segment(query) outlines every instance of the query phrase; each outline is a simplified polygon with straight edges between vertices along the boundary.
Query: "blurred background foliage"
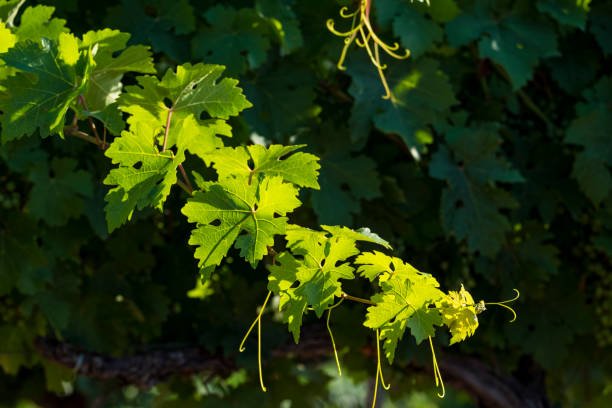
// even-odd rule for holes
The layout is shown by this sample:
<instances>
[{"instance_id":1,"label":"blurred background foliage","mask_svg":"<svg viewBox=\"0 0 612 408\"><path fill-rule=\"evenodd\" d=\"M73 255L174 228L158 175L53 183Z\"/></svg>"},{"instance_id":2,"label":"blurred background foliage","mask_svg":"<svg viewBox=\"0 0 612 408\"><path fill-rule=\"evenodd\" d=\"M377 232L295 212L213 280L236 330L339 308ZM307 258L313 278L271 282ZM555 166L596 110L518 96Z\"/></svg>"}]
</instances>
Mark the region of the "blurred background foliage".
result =
<instances>
[{"instance_id":1,"label":"blurred background foliage","mask_svg":"<svg viewBox=\"0 0 612 408\"><path fill-rule=\"evenodd\" d=\"M515 287L523 293L516 307L519 317L512 325L501 309L483 314L476 337L447 351L471 355L527 384L542 381L553 407L609 407L612 401L612 137L612 2L563 0L476 1L431 0L431 5L405 0L374 0L372 21L381 37L413 51L409 60L385 59L388 81L399 103L383 100L384 88L363 49L351 48L343 72L335 66L344 43L325 29L326 20L333 17L340 29L339 7L357 8L356 2L297 0L214 1L200 0L128 0L98 2L62 0L45 2L77 34L107 26L131 33L131 43L151 46L159 73L186 61L226 64L228 76L237 77L253 107L232 122L235 143L304 143L321 158L321 190L303 195L306 204L292 218L303 225L340 224L352 227L368 226L393 244L396 254L437 277L448 290L463 284L480 300L508 299ZM268 394L258 390L255 342L244 354L237 354L237 346L266 294L266 268L253 271L237 257L229 257L208 284L198 282L197 267L187 243L189 227L179 212L183 200L175 190L162 213L147 209L137 214L134 221L109 235L103 220L103 178L110 168L107 160L77 140L31 138L0 146L0 406L190 407L195 406L367 407L375 369L373 340L362 326L362 306L344 304L332 318L345 375L337 377L331 353L304 364L269 352L292 340L271 308L264 320L263 345ZM227 379L177 378L148 390L74 376L73 372L39 356L32 343L37 336L54 336L89 350L117 356L158 347L199 345L237 359L239 370ZM379 397L381 407L476 407L467 393L451 389L444 400L436 399L431 376L408 369L412 363L429 364L428 351L406 339L398 348L395 367L384 367L393 388ZM354 294L369 294L370 287L355 284Z\"/></svg>"}]
</instances>

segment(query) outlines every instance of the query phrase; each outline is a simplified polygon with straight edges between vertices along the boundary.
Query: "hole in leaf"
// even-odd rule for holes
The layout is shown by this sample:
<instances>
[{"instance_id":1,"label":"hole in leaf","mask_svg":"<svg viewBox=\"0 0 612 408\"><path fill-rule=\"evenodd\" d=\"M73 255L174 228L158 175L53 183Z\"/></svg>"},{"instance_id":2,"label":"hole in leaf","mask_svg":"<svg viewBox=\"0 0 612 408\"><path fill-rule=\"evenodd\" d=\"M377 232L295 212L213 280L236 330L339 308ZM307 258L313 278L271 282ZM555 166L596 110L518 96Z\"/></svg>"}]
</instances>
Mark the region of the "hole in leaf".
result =
<instances>
[{"instance_id":1,"label":"hole in leaf","mask_svg":"<svg viewBox=\"0 0 612 408\"><path fill-rule=\"evenodd\" d=\"M458 209L463 208L464 206L464 202L461 200L457 200L454 205L455 208Z\"/></svg>"},{"instance_id":2,"label":"hole in leaf","mask_svg":"<svg viewBox=\"0 0 612 408\"><path fill-rule=\"evenodd\" d=\"M132 167L137 170L141 169L143 164L143 162L141 161L139 161L132 166Z\"/></svg>"},{"instance_id":3,"label":"hole in leaf","mask_svg":"<svg viewBox=\"0 0 612 408\"><path fill-rule=\"evenodd\" d=\"M326 260L326 258L323 258L320 263L321 267L325 266Z\"/></svg>"},{"instance_id":4,"label":"hole in leaf","mask_svg":"<svg viewBox=\"0 0 612 408\"><path fill-rule=\"evenodd\" d=\"M252 170L255 168L255 165L253 160L251 159L250 158L247 162L248 167Z\"/></svg>"},{"instance_id":5,"label":"hole in leaf","mask_svg":"<svg viewBox=\"0 0 612 408\"><path fill-rule=\"evenodd\" d=\"M389 268L392 272L395 272L395 267L392 261L391 263L390 261Z\"/></svg>"},{"instance_id":6,"label":"hole in leaf","mask_svg":"<svg viewBox=\"0 0 612 408\"><path fill-rule=\"evenodd\" d=\"M257 211L259 207L258 206L256 202L253 206L253 210L256 211Z\"/></svg>"},{"instance_id":7,"label":"hole in leaf","mask_svg":"<svg viewBox=\"0 0 612 408\"><path fill-rule=\"evenodd\" d=\"M293 289L297 288L300 284L300 282L299 281L295 281L295 283L294 281L290 287L292 289Z\"/></svg>"},{"instance_id":8,"label":"hole in leaf","mask_svg":"<svg viewBox=\"0 0 612 408\"><path fill-rule=\"evenodd\" d=\"M169 109L170 109L174 106L173 105L172 101L168 98L167 97L163 99L163 101L164 105Z\"/></svg>"},{"instance_id":9,"label":"hole in leaf","mask_svg":"<svg viewBox=\"0 0 612 408\"><path fill-rule=\"evenodd\" d=\"M219 219L216 219L212 221L207 225L209 225L217 227L221 225L221 220Z\"/></svg>"},{"instance_id":10,"label":"hole in leaf","mask_svg":"<svg viewBox=\"0 0 612 408\"><path fill-rule=\"evenodd\" d=\"M207 112L203 111L203 113L202 111L199 117L200 120L206 120L211 119L211 117Z\"/></svg>"}]
</instances>

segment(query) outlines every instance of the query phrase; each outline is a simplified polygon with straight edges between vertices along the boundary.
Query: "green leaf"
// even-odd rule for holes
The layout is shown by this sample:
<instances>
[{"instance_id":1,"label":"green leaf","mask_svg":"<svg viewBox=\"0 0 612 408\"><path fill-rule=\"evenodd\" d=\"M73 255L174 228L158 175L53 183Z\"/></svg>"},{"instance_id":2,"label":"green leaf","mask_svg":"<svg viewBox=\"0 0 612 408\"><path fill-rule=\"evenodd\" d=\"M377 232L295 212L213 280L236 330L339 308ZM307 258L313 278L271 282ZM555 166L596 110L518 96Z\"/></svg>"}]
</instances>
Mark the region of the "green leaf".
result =
<instances>
[{"instance_id":1,"label":"green leaf","mask_svg":"<svg viewBox=\"0 0 612 408\"><path fill-rule=\"evenodd\" d=\"M4 372L10 375L16 375L19 371L20 367L25 366L32 366L33 353L31 345L37 335L41 335L46 334L37 327L26 327L26 325L18 326L14 324L5 325L0 325L0 366Z\"/></svg>"},{"instance_id":2,"label":"green leaf","mask_svg":"<svg viewBox=\"0 0 612 408\"><path fill-rule=\"evenodd\" d=\"M378 251L362 253L355 261L356 264L360 265L357 272L371 281L378 279L380 283L387 280L396 273L408 276L420 273L414 267L398 258L389 256Z\"/></svg>"},{"instance_id":3,"label":"green leaf","mask_svg":"<svg viewBox=\"0 0 612 408\"><path fill-rule=\"evenodd\" d=\"M445 180L448 186L442 192L441 210L443 226L448 233L452 233L459 239L466 239L470 250L478 251L488 256L494 256L505 241L505 235L510 229L510 225L506 217L499 212L501 208L513 208L518 205L509 193L495 186L495 182L513 183L522 182L523 178L498 152L501 141L497 135L497 128L493 125L482 125L476 128L466 128L456 127L451 129L446 136L449 150L443 145L433 156L430 165L430 175L436 179Z\"/></svg>"},{"instance_id":4,"label":"green leaf","mask_svg":"<svg viewBox=\"0 0 612 408\"><path fill-rule=\"evenodd\" d=\"M376 127L383 132L398 134L409 148L416 148L421 147L423 143L428 141L419 137L420 130L428 126L444 121L449 112L450 107L457 103L452 87L447 76L439 68L439 63L432 59L426 58L416 63L409 72L398 76L392 73L389 76L393 94L398 100L397 104L386 103L381 111L375 115L373 120ZM419 158L418 154L414 153L415 158Z\"/></svg>"},{"instance_id":5,"label":"green leaf","mask_svg":"<svg viewBox=\"0 0 612 408\"><path fill-rule=\"evenodd\" d=\"M412 57L417 58L432 48L433 44L441 41L443 37L443 31L437 23L428 19L422 14L410 7L402 7L402 13L393 20L393 29L396 35L400 38L402 47L409 49Z\"/></svg>"},{"instance_id":6,"label":"green leaf","mask_svg":"<svg viewBox=\"0 0 612 408\"><path fill-rule=\"evenodd\" d=\"M21 70L17 74L6 79L1 85L6 88L6 100L3 104L1 121L3 130L2 141L7 142L32 133L38 129L41 136L45 137L55 133L63 135L64 118L72 101L83 91L89 75L91 63L89 52L80 53L77 62L75 58L78 51L73 37L67 34L62 34L60 43L42 39L39 44L32 42L19 42L1 57L7 65Z\"/></svg>"},{"instance_id":7,"label":"green leaf","mask_svg":"<svg viewBox=\"0 0 612 408\"><path fill-rule=\"evenodd\" d=\"M320 109L315 105L315 96L314 88L316 81L312 73L305 68L293 66L287 63L280 63L276 69L266 72L260 72L253 82L248 81L244 83L246 96L253 104L253 108L245 112L243 116L254 131L260 135L273 140L285 143L289 137L297 133L300 127L318 115Z\"/></svg>"},{"instance_id":8,"label":"green leaf","mask_svg":"<svg viewBox=\"0 0 612 408\"><path fill-rule=\"evenodd\" d=\"M258 12L270 20L272 24L281 45L281 55L287 55L300 48L303 44L303 40L298 21L295 14L289 5L287 0L256 0L255 7Z\"/></svg>"},{"instance_id":9,"label":"green leaf","mask_svg":"<svg viewBox=\"0 0 612 408\"><path fill-rule=\"evenodd\" d=\"M376 71L372 66L370 62L359 54L347 64L347 72L351 77L351 84L348 90L349 94L353 97L354 102L351 108L351 116L349 120L350 136L351 143L361 146L367 141L372 125L372 117L391 102L382 100L381 95L384 95L384 89L380 83L380 79L377 75Z\"/></svg>"},{"instance_id":10,"label":"green leaf","mask_svg":"<svg viewBox=\"0 0 612 408\"><path fill-rule=\"evenodd\" d=\"M588 12L588 1L583 2L572 0L539 0L536 4L537 10L547 14L560 23L571 26L584 30L586 25L586 21Z\"/></svg>"},{"instance_id":11,"label":"green leaf","mask_svg":"<svg viewBox=\"0 0 612 408\"><path fill-rule=\"evenodd\" d=\"M90 115L101 119L108 118L104 122L111 131L117 134L123 129L117 125L117 120L112 121L119 113L116 106L112 106L112 111L117 113L114 118L109 112L104 113L105 109L116 102L122 90L122 79L124 74L128 72L151 73L156 72L149 48L141 45L125 47L131 35L117 30L104 29L97 31L90 31L84 34L80 46L83 50L94 46L96 50L94 57L95 66L91 74L87 89L84 96Z\"/></svg>"},{"instance_id":12,"label":"green leaf","mask_svg":"<svg viewBox=\"0 0 612 408\"><path fill-rule=\"evenodd\" d=\"M251 145L249 146L241 146L234 148L228 147L216 150L208 156L218 174L220 179L231 177L242 177L250 179L257 175L276 176L282 177L284 181L288 181L298 186L319 189L319 185L317 181L319 165L317 156L304 152L292 153L306 145L283 146L279 145L272 145L267 148L260 145Z\"/></svg>"},{"instance_id":13,"label":"green leaf","mask_svg":"<svg viewBox=\"0 0 612 408\"><path fill-rule=\"evenodd\" d=\"M437 281L428 275L414 275L394 274L391 278L381 283L383 292L375 295L370 299L377 305L368 307L367 317L364 326L381 330L381 339L385 339L384 347L386 356L390 363L393 362L398 341L402 338L406 327L410 327L413 335L418 343L436 331L434 327L442 322L438 311L428 307L445 295L437 287Z\"/></svg>"},{"instance_id":14,"label":"green leaf","mask_svg":"<svg viewBox=\"0 0 612 408\"><path fill-rule=\"evenodd\" d=\"M430 275L421 273L412 266L398 258L388 256L378 251L363 253L355 260L355 264L359 265L358 273L372 281L378 279L383 292L374 295L371 299L376 305L369 307L364 326L376 329L381 329L381 338L385 339L384 346L386 355L390 362L394 360L396 346L403 336L406 327L410 327L413 335L418 343L435 332L434 325L441 325L440 313L429 307L445 295L438 289L439 283Z\"/></svg>"},{"instance_id":15,"label":"green leaf","mask_svg":"<svg viewBox=\"0 0 612 408\"><path fill-rule=\"evenodd\" d=\"M230 131L218 121L200 120L202 114L214 119L226 119L251 106L237 86L237 80L226 78L220 79L224 68L218 65L184 64L176 68L176 72L168 70L161 81L151 76L141 76L137 78L138 85L126 87L126 93L122 94L119 100L121 110L130 114L128 121L130 127L141 121L156 130L165 129L167 122L170 126L167 132L167 149L177 144L180 150L190 148L193 153L203 152L202 147L193 148L199 142L207 145L206 152L220 146L213 133L226 134ZM194 140L200 134L200 140Z\"/></svg>"},{"instance_id":16,"label":"green leaf","mask_svg":"<svg viewBox=\"0 0 612 408\"><path fill-rule=\"evenodd\" d=\"M138 123L128 131L124 131L120 137L116 138L104 154L111 159L113 164L119 164L118 168L113 168L105 179L103 184L117 186L110 190L106 196L107 205L105 209L109 233L130 219L135 209L141 210L146 207L151 206L161 210L164 202L170 192L171 186L176 183L176 170L178 166L184 159L184 151L180 151L175 155L170 151L160 152L154 144L155 131L144 123Z\"/></svg>"},{"instance_id":17,"label":"green leaf","mask_svg":"<svg viewBox=\"0 0 612 408\"><path fill-rule=\"evenodd\" d=\"M69 322L70 315L71 315L70 305L66 300L62 299L53 292L49 291L40 293L35 296L35 300L38 306L53 328L57 330L61 330L65 329Z\"/></svg>"},{"instance_id":18,"label":"green leaf","mask_svg":"<svg viewBox=\"0 0 612 408\"><path fill-rule=\"evenodd\" d=\"M27 217L20 213L14 212L9 213L3 212L0 215L0 296L4 296L11 291L19 279L26 275L33 274L37 269L45 265L45 258L36 241L37 237L37 227L35 222L31 218Z\"/></svg>"},{"instance_id":19,"label":"green leaf","mask_svg":"<svg viewBox=\"0 0 612 408\"><path fill-rule=\"evenodd\" d=\"M319 178L320 190L312 192L312 206L321 224L337 224L352 225L352 214L358 213L361 207L360 200L365 199L372 199L380 196L380 180L373 161L364 155L353 157L346 152L339 152L323 156L321 160L322 166Z\"/></svg>"},{"instance_id":20,"label":"green leaf","mask_svg":"<svg viewBox=\"0 0 612 408\"><path fill-rule=\"evenodd\" d=\"M322 225L321 228L335 236L343 236L352 240L357 241L374 243L382 246L388 249L392 249L392 248L388 241L384 240L377 234L373 232L367 227L363 227L356 230L351 229L343 226L332 226Z\"/></svg>"},{"instance_id":21,"label":"green leaf","mask_svg":"<svg viewBox=\"0 0 612 408\"><path fill-rule=\"evenodd\" d=\"M276 262L268 267L270 271L268 288L280 297L279 309L285 312L285 321L289 323L289 327L297 343L300 333L300 325L306 306L312 307L319 318L333 302L335 297L340 297L342 293L340 279L350 280L354 278L354 268L345 260L359 253L356 247L356 241L363 241L370 242L371 238L349 229L337 227L324 227L325 232L311 230L307 228L292 225L287 227L286 236L289 252L284 252L276 257Z\"/></svg>"},{"instance_id":22,"label":"green leaf","mask_svg":"<svg viewBox=\"0 0 612 408\"><path fill-rule=\"evenodd\" d=\"M595 2L592 6L589 18L590 20L589 30L595 37L604 54L608 55L612 53L612 5L606 2Z\"/></svg>"},{"instance_id":23,"label":"green leaf","mask_svg":"<svg viewBox=\"0 0 612 408\"><path fill-rule=\"evenodd\" d=\"M247 70L258 68L266 59L267 52L270 47L270 28L266 20L253 9L248 8L237 10L231 7L220 5L209 8L203 15L209 26L200 31L193 39L192 48L194 57L226 66L229 73L235 75L244 74Z\"/></svg>"},{"instance_id":24,"label":"green leaf","mask_svg":"<svg viewBox=\"0 0 612 408\"><path fill-rule=\"evenodd\" d=\"M300 265L299 261L288 252L284 251L276 256L276 262L268 267L270 273L268 276L268 290L279 296L279 310L283 312L283 322L288 324L289 331L293 334L295 344L299 341L302 319L308 305L306 298L303 294L297 294L293 287L297 280L297 272Z\"/></svg>"},{"instance_id":25,"label":"green leaf","mask_svg":"<svg viewBox=\"0 0 612 408\"><path fill-rule=\"evenodd\" d=\"M426 338L435 336L435 326L441 326L443 322L440 312L434 309L426 307L421 307L414 312L407 320L406 325L410 328L412 336L415 338L417 344L419 344Z\"/></svg>"},{"instance_id":26,"label":"green leaf","mask_svg":"<svg viewBox=\"0 0 612 408\"><path fill-rule=\"evenodd\" d=\"M522 15L518 12L509 13L507 17L498 18L492 8L487 9L483 7L483 3L476 2L473 10L467 13L461 14L446 26L449 42L454 46L467 45L470 41L478 40L478 47L481 57L488 58L502 66L508 74L514 89L519 89L524 86L531 77L534 68L541 59L558 55L556 34L553 28L544 21L535 19L530 15Z\"/></svg>"},{"instance_id":27,"label":"green leaf","mask_svg":"<svg viewBox=\"0 0 612 408\"><path fill-rule=\"evenodd\" d=\"M563 90L575 96L579 96L584 90L592 85L597 77L600 66L600 52L597 48L592 46L592 39L585 35L575 37L571 41L564 41L560 45L561 56L548 59L546 64L553 78Z\"/></svg>"},{"instance_id":28,"label":"green leaf","mask_svg":"<svg viewBox=\"0 0 612 408\"><path fill-rule=\"evenodd\" d=\"M0 54L7 52L11 48L16 44L17 38L10 29L6 27L5 23L0 21ZM5 88L2 84L5 79L13 74L15 70L12 68L7 68L5 64L0 55L0 103L4 104L1 100L7 97L3 95L5 92Z\"/></svg>"},{"instance_id":29,"label":"green leaf","mask_svg":"<svg viewBox=\"0 0 612 408\"><path fill-rule=\"evenodd\" d=\"M155 51L167 54L171 58L175 60L185 60L189 54L188 40L181 35L192 33L195 29L196 13L189 0L122 0L120 5L110 7L107 15L106 24L111 27L115 27L133 34L132 41L137 44L150 44Z\"/></svg>"},{"instance_id":30,"label":"green leaf","mask_svg":"<svg viewBox=\"0 0 612 408\"><path fill-rule=\"evenodd\" d=\"M239 249L241 254L254 268L268 251L267 247L274 245L274 235L283 234L288 220L284 215L292 211L300 205L297 195L298 191L293 185L283 182L281 177L266 177L255 179L249 184L247 179L226 178L212 185L205 191L196 192L181 211L187 216L189 222L198 224L192 232L189 243L197 247L195 255L203 272L207 276L219 265L233 244ZM240 235L243 231L247 234Z\"/></svg>"},{"instance_id":31,"label":"green leaf","mask_svg":"<svg viewBox=\"0 0 612 408\"><path fill-rule=\"evenodd\" d=\"M57 40L60 33L64 33L68 31L65 27L66 20L55 18L51 18L55 9L54 7L44 6L27 7L22 14L20 18L20 25L16 28L15 33L21 43L27 40L31 40L39 43L41 39Z\"/></svg>"},{"instance_id":32,"label":"green leaf","mask_svg":"<svg viewBox=\"0 0 612 408\"><path fill-rule=\"evenodd\" d=\"M74 380L74 372L71 368L49 360L43 360L42 365L44 369L45 377L45 383L47 391L53 392L60 395L66 392L66 384L71 384Z\"/></svg>"},{"instance_id":33,"label":"green leaf","mask_svg":"<svg viewBox=\"0 0 612 408\"><path fill-rule=\"evenodd\" d=\"M35 219L43 220L47 224L53 226L64 225L70 219L79 217L83 213L85 200L93 195L93 186L90 173L83 170L76 170L77 161L69 158L61 158L54 157L49 168L46 164L35 169L30 177L33 185L27 206L29 211Z\"/></svg>"},{"instance_id":34,"label":"green leaf","mask_svg":"<svg viewBox=\"0 0 612 408\"><path fill-rule=\"evenodd\" d=\"M587 102L579 104L577 108L578 117L572 121L567 131L565 142L571 144L580 146L584 149L577 154L571 175L578 181L580 187L596 206L609 195L612 190L612 177L610 170L612 163L612 148L609 131L612 127L612 119L609 101L612 96L612 77L603 77L594 87L585 91L584 96Z\"/></svg>"},{"instance_id":35,"label":"green leaf","mask_svg":"<svg viewBox=\"0 0 612 408\"><path fill-rule=\"evenodd\" d=\"M6 52L16 44L17 38L11 31L9 28L7 28L5 23L0 21L0 54Z\"/></svg>"},{"instance_id":36,"label":"green leaf","mask_svg":"<svg viewBox=\"0 0 612 408\"><path fill-rule=\"evenodd\" d=\"M450 345L464 340L469 336L473 335L479 324L477 316L476 306L470 293L464 289L462 284L459 292L449 291L447 296L436 304L436 308L440 311L444 324L448 326L452 335Z\"/></svg>"}]
</instances>

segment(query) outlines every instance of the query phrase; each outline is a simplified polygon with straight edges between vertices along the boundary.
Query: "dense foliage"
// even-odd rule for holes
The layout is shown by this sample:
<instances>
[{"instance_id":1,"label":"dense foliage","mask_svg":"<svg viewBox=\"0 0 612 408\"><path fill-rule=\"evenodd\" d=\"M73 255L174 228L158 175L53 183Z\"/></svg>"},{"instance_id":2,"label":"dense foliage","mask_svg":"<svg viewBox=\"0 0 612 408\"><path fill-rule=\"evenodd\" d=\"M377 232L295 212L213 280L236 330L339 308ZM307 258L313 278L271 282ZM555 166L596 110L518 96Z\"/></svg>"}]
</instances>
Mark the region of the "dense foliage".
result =
<instances>
[{"instance_id":1,"label":"dense foliage","mask_svg":"<svg viewBox=\"0 0 612 408\"><path fill-rule=\"evenodd\" d=\"M444 400L437 400L429 373L422 382L415 366L438 370L424 341L450 347L446 353L473 356L527 384L542 383L550 401L567 406L607 406L612 396L612 284L610 271L612 255L612 81L610 70L612 7L606 2L432 0L430 4L398 0L365 2L282 0L217 2L202 0L127 0L95 3L59 0L52 7L0 0L0 378L0 405L13 406L22 400L44 404L50 393L77 396L104 406L253 406L366 405L382 374L376 355L379 336L389 365L381 365L393 387L377 397L384 404L474 406L464 393L451 389ZM162 347L200 346L237 360L238 369L228 377L177 378L148 389L89 379L38 354L37 337L54 338L107 355L126 355ZM279 351L298 338L314 339L325 311L344 375L338 376L331 347L304 366ZM515 287L521 290L514 324L504 309L483 310L479 301L511 298ZM243 334L252 322L260 330L261 346L248 340L246 353L237 353ZM262 354L267 394L258 389L258 354ZM352 18L362 37L333 36L350 30Z\"/></svg>"}]
</instances>

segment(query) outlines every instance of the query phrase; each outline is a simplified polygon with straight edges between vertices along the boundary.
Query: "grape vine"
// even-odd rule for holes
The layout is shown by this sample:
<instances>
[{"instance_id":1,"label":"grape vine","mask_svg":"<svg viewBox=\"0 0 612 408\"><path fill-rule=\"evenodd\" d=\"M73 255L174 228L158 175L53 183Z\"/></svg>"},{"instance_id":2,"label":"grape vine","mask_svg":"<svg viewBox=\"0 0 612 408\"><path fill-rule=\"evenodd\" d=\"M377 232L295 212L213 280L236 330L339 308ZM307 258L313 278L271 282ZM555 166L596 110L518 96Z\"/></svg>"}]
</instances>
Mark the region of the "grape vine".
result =
<instances>
[{"instance_id":1,"label":"grape vine","mask_svg":"<svg viewBox=\"0 0 612 408\"><path fill-rule=\"evenodd\" d=\"M233 247L254 268L264 261L268 271L267 296L238 349L243 352L246 339L257 325L260 387L266 392L261 359L262 314L272 296L278 299L278 310L297 344L304 315L312 312L320 319L327 313L326 322L339 373L342 369L331 327L331 312L347 300L367 305L363 326L371 329L376 341L376 368L373 407L379 383L386 390L390 385L383 379L382 354L393 364L399 342L409 329L417 344L427 340L431 350L434 377L441 397L446 394L432 339L440 327L449 329L452 345L473 335L479 324L478 316L489 305L499 305L516 313L506 304L518 298L502 302L476 302L462 285L458 291L443 292L436 278L381 250L392 251L391 244L367 228L354 230L343 226L322 225L317 230L294 224L289 216L301 206L302 189L319 190L319 156L301 151L305 145L225 145L232 136L231 120L252 106L235 79L223 76L224 66L200 63L179 65L158 76L150 49L142 45L128 45L129 34L109 29L87 32L79 37L70 32L42 6L26 8L16 26L13 20L0 23L0 58L3 76L0 87L3 91L1 106L2 144L17 143L30 137L74 137L95 145L113 165L102 181L107 187L104 210L108 232L113 233L148 209L163 211L170 196L185 200L181 212L193 226L188 243L193 246L203 280L211 279ZM61 225L84 211L84 204L63 207L50 215L54 204L61 207L66 193L87 201L95 195L91 177L73 158L57 158L34 176L32 193L55 198L45 206L29 207L30 213L52 225ZM341 17L354 19L350 32L337 32L332 22L328 22L329 30L346 38L338 66L342 65L351 42L365 48L383 83L387 98L394 99L384 74L378 48L395 58L408 58L409 50L397 55L399 44L387 45L376 35L369 20L371 1L364 0L353 14L342 8ZM8 210L19 207L22 202L13 180L2 180L1 205ZM366 279L376 291L368 300L346 293L345 282L359 278ZM198 157L203 173L187 167L187 156ZM53 180L55 190L40 190L38 180ZM133 84L123 88L123 75L136 75ZM17 256L2 249L2 257Z\"/></svg>"}]
</instances>

